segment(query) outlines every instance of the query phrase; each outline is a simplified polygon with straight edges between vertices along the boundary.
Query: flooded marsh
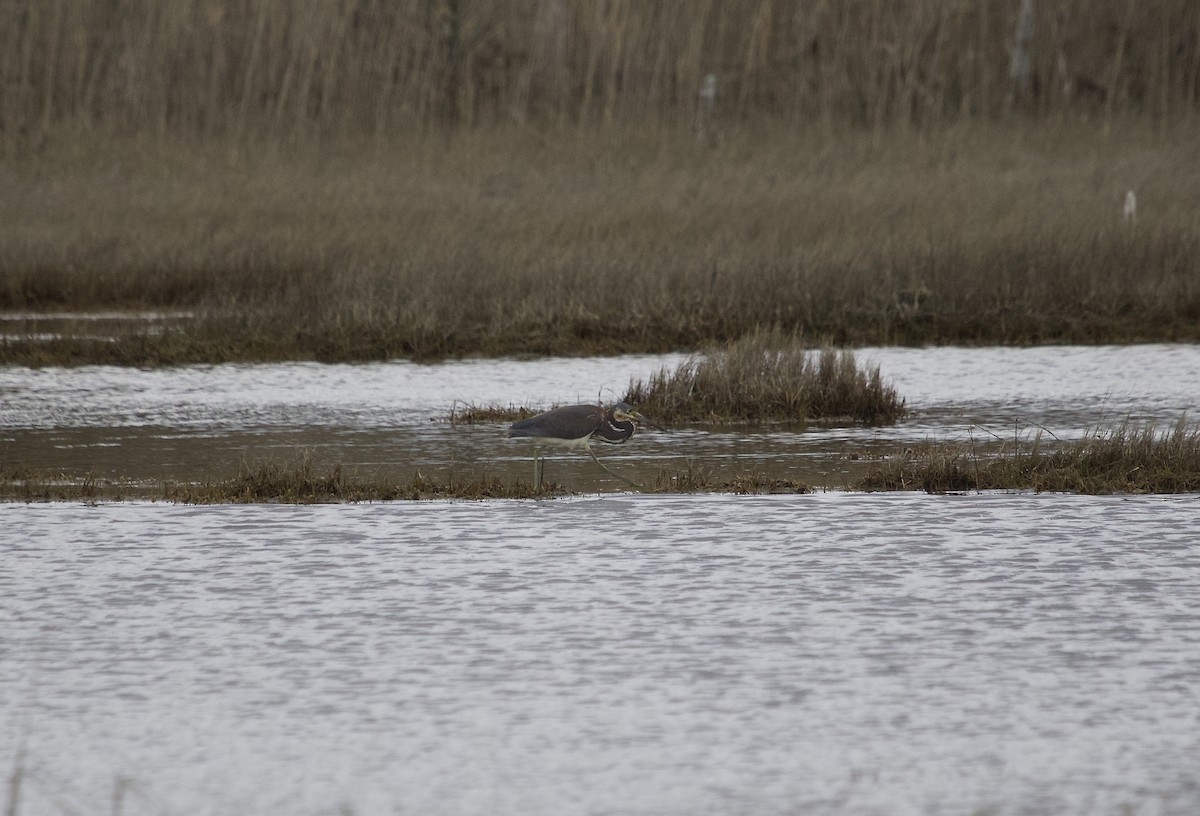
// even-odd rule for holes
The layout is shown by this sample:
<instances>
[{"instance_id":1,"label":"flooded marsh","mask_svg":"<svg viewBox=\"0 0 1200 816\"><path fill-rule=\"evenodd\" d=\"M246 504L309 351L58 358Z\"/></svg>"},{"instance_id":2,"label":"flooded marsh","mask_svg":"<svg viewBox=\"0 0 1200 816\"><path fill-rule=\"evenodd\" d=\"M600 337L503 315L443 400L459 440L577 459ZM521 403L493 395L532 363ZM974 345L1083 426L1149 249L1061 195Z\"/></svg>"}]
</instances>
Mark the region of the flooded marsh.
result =
<instances>
[{"instance_id":1,"label":"flooded marsh","mask_svg":"<svg viewBox=\"0 0 1200 816\"><path fill-rule=\"evenodd\" d=\"M1194 761L1200 741L1193 690L1200 681L1199 497L986 493L940 496L816 491L809 495L632 495L580 453L550 458L546 477L582 494L548 501L398 502L304 506L270 504L0 503L0 754L16 816L94 812L315 816L332 813L498 814L849 814L853 816L1014 816L1056 813L1190 815L1200 808ZM494 477L505 483L531 477L530 448L505 436L506 422L455 424L446 419L455 401L536 406L615 399L627 384L685 359L672 355L587 359L198 366L145 370L118 367L0 368L0 459L148 484L234 478L247 464L307 459L401 480ZM844 484L868 463L933 439L981 447L1037 428L1049 444L1080 439L1119 420L1170 426L1194 406L1200 391L1200 347L1166 345L1019 349L859 349L906 400L910 413L894 426L679 425L598 452L612 469L647 480L669 468L758 473L824 485Z\"/></svg>"},{"instance_id":2,"label":"flooded marsh","mask_svg":"<svg viewBox=\"0 0 1200 816\"><path fill-rule=\"evenodd\" d=\"M446 419L462 403L530 406L617 400L631 382L683 363L683 355L645 355L612 358L460 361L427 366L405 362L328 365L305 363L203 366L140 370L118 367L0 368L0 462L81 477L127 479L153 489L164 482L194 483L233 478L243 466L290 462L307 450L319 473L340 465L348 475L407 482L419 473L438 482L498 477L505 481L532 479L532 445L506 438L507 422L455 424ZM1092 429L1126 421L1171 426L1196 405L1200 394L1200 349L1189 344L1121 347L1053 347L1022 349L861 349L856 355L864 365L875 365L907 402L909 416L891 427L678 424L665 433L644 430L623 446L603 446L597 454L627 477L652 485L662 475L700 465L726 475L749 471L821 486L843 486L861 475L869 462L930 441L983 446L1042 432L1044 445L1083 438ZM548 459L545 478L579 492L625 489L582 454L562 453Z\"/></svg>"}]
</instances>

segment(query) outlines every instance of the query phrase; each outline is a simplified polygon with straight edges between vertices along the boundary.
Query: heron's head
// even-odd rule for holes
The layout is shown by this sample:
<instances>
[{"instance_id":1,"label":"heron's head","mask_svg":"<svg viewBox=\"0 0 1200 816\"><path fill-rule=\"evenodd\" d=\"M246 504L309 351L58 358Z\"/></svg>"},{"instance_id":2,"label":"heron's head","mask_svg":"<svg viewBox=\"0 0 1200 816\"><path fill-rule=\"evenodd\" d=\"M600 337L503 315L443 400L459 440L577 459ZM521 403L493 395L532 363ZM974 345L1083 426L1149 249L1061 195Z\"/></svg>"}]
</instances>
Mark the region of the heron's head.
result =
<instances>
[{"instance_id":1,"label":"heron's head","mask_svg":"<svg viewBox=\"0 0 1200 816\"><path fill-rule=\"evenodd\" d=\"M634 410L632 406L624 402L620 402L611 407L613 418L617 421L624 421L639 422L660 431L666 431L662 427L655 424L650 421L640 413Z\"/></svg>"}]
</instances>

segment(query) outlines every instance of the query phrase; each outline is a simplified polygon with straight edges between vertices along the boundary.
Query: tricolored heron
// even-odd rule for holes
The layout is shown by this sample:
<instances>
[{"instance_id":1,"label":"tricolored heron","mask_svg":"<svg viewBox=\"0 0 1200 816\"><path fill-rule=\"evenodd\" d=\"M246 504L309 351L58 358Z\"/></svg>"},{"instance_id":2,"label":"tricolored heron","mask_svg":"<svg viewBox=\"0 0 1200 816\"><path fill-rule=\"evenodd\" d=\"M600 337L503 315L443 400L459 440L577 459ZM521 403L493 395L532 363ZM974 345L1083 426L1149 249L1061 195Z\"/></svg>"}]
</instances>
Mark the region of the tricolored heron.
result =
<instances>
[{"instance_id":1,"label":"tricolored heron","mask_svg":"<svg viewBox=\"0 0 1200 816\"><path fill-rule=\"evenodd\" d=\"M543 473L543 449L549 446L582 449L606 472L640 489L640 485L610 470L602 464L590 447L591 441L596 440L611 444L621 444L632 438L638 421L655 428L664 430L650 422L627 403L619 402L607 409L596 405L584 404L559 407L513 423L509 430L509 437L534 439L536 443L534 458L535 469L534 480L535 490L541 490Z\"/></svg>"}]
</instances>

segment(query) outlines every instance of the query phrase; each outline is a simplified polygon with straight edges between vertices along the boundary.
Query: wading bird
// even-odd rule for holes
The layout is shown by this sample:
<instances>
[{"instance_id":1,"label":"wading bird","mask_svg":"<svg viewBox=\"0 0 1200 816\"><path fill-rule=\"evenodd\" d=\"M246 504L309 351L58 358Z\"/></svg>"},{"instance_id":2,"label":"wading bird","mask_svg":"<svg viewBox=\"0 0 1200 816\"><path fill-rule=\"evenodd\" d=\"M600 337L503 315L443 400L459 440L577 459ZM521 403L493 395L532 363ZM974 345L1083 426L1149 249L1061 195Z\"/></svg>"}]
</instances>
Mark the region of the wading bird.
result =
<instances>
[{"instance_id":1,"label":"wading bird","mask_svg":"<svg viewBox=\"0 0 1200 816\"><path fill-rule=\"evenodd\" d=\"M513 423L508 434L510 438L527 438L535 440L534 463L534 490L541 490L543 478L543 452L546 447L561 447L585 450L601 469L642 491L642 486L612 471L602 464L590 447L591 441L596 440L611 444L622 444L632 437L636 428L635 422L640 422L660 430L664 429L650 422L627 403L620 402L607 409L595 405L585 404L559 407Z\"/></svg>"}]
</instances>

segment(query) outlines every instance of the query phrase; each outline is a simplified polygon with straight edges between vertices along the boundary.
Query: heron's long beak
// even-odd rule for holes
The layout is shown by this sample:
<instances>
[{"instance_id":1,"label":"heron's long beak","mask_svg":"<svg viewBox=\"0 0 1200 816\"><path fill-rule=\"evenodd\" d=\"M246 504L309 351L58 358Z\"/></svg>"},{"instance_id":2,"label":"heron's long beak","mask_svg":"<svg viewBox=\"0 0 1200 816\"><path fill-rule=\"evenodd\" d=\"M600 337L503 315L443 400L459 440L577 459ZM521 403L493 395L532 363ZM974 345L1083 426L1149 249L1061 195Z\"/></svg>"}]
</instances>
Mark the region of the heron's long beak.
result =
<instances>
[{"instance_id":1,"label":"heron's long beak","mask_svg":"<svg viewBox=\"0 0 1200 816\"><path fill-rule=\"evenodd\" d=\"M633 411L629 415L639 422L666 434L666 429L650 421L639 412Z\"/></svg>"}]
</instances>

